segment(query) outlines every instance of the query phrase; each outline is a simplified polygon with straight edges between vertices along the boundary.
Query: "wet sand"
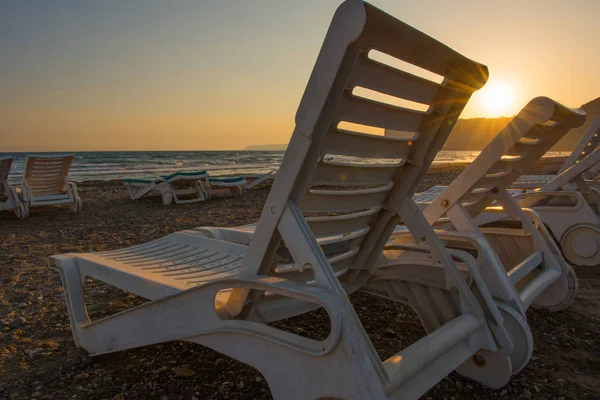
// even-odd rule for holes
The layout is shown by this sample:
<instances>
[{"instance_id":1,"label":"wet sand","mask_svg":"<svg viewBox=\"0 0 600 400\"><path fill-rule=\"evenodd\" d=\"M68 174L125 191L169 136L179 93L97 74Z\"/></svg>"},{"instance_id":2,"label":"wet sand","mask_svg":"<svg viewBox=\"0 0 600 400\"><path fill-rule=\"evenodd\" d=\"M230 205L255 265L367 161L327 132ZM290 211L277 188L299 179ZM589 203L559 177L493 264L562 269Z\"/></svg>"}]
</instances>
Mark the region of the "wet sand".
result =
<instances>
[{"instance_id":1,"label":"wet sand","mask_svg":"<svg viewBox=\"0 0 600 400\"><path fill-rule=\"evenodd\" d=\"M74 346L58 273L47 268L47 257L53 254L110 250L146 242L176 231L201 226L233 226L257 221L268 192L267 186L249 191L239 198L227 197L227 191L218 192L210 201L195 204L163 206L158 195L133 202L120 182L85 182L78 185L84 202L82 214L71 214L67 207L33 208L28 219L20 221L7 212L0 213L0 398L105 399L233 399L270 398L268 386L256 370L202 346L181 342L173 342L91 358ZM492 391L453 373L430 390L423 398L437 399L470 398L599 399L600 392L600 270L595 268L577 268L581 288L575 304L567 310L552 314L542 310L529 310L527 317L533 331L535 347L531 363L502 390ZM358 293L350 297L379 354L384 359L421 337L424 333L416 316L409 307ZM86 282L87 309L93 319L142 303L142 299L96 282ZM325 334L325 312L317 311L276 324L299 334ZM421 183L419 191L437 184L447 184L464 168L464 164L434 165ZM562 159L545 159L537 166L536 173L553 173L559 168Z\"/></svg>"}]
</instances>

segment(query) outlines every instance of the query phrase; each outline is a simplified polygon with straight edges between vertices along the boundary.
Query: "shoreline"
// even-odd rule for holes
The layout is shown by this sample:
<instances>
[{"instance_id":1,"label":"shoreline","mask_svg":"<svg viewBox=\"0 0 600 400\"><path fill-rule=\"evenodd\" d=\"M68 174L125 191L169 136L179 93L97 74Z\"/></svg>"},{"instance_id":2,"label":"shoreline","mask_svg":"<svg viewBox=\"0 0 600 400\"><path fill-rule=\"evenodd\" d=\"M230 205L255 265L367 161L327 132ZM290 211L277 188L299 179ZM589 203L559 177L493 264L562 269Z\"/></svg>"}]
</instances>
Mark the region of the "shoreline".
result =
<instances>
[{"instance_id":1,"label":"shoreline","mask_svg":"<svg viewBox=\"0 0 600 400\"><path fill-rule=\"evenodd\" d=\"M559 157L548 157L542 158L535 168L535 173L542 174L555 174L567 157L565 156L561 156ZM432 164L426 175L431 174L460 173L465 166L471 164L468 162L447 162L445 161ZM115 179L98 179L84 180L80 181L72 178L71 181L76 182L78 186L81 184L85 186L101 185L105 185L108 183L117 183L122 184L122 179L129 177L124 175L123 178ZM217 177L229 177L237 175L219 175Z\"/></svg>"},{"instance_id":2,"label":"shoreline","mask_svg":"<svg viewBox=\"0 0 600 400\"><path fill-rule=\"evenodd\" d=\"M0 398L28 399L37 391L43 399L113 399L118 400L148 398L197 399L270 399L269 389L263 378L255 369L201 346L185 342L172 342L94 357L75 347L71 332L59 275L47 267L48 256L63 253L113 250L147 242L177 231L203 226L237 226L257 221L269 191L268 184L245 192L242 197L229 197L227 190L215 190L214 199L198 203L163 206L159 196L149 196L136 201L130 200L125 187L119 180L106 181L86 181L77 184L84 202L81 214L71 214L66 206L32 209L29 219L17 220L14 214L0 212ZM423 399L463 398L478 399L549 398L582 399L600 398L600 383L597 376L600 359L600 271L593 267L577 268L580 284L579 297L570 309L555 313L532 309L526 314L534 335L535 350L530 364L501 390L493 391L452 373L424 395ZM416 314L407 306L355 292L350 299L381 358L385 359L421 337L424 333ZM144 303L143 299L88 278L86 282L86 298L91 319L96 319ZM279 328L306 336L327 334L326 315L320 310L276 323ZM468 163L434 164L419 183L419 192L433 185L449 183ZM542 160L534 170L538 173L556 172L565 159L561 158Z\"/></svg>"}]
</instances>

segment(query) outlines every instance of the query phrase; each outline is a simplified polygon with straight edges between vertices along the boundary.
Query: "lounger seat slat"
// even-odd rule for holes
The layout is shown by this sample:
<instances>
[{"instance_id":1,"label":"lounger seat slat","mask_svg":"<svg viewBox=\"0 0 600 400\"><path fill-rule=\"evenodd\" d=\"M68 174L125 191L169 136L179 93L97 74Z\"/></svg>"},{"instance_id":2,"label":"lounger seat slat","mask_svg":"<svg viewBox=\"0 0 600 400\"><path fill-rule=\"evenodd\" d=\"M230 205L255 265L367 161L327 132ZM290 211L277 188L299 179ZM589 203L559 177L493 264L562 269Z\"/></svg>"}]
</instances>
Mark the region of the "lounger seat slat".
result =
<instances>
[{"instance_id":1,"label":"lounger seat slat","mask_svg":"<svg viewBox=\"0 0 600 400\"><path fill-rule=\"evenodd\" d=\"M227 256L218 252L202 249L200 250L196 249L197 254L186 258L170 260L165 258L156 260L146 259L143 266L140 267L150 271L176 272L186 270L191 270L205 266L225 257Z\"/></svg>"},{"instance_id":2,"label":"lounger seat slat","mask_svg":"<svg viewBox=\"0 0 600 400\"><path fill-rule=\"evenodd\" d=\"M67 194L46 195L41 195L39 196L34 193L34 200L37 202L48 201L52 201L69 200L71 199L69 195Z\"/></svg>"},{"instance_id":3,"label":"lounger seat slat","mask_svg":"<svg viewBox=\"0 0 600 400\"><path fill-rule=\"evenodd\" d=\"M184 258L191 255L198 255L199 251L193 248L187 246L180 248L174 248L167 252L155 257L149 262L147 258L143 258L136 261L131 261L127 263L134 265L138 267L143 267L150 264L155 265L156 263L163 264L167 262L174 261Z\"/></svg>"},{"instance_id":4,"label":"lounger seat slat","mask_svg":"<svg viewBox=\"0 0 600 400\"><path fill-rule=\"evenodd\" d=\"M185 246L174 243L170 241L164 241L162 242L150 242L153 244L150 246L146 246L140 249L137 248L137 246L131 248L131 250L126 253L115 256L111 254L106 258L116 261L127 263L153 256L155 254L162 254L180 250L181 248L185 248Z\"/></svg>"},{"instance_id":5,"label":"lounger seat slat","mask_svg":"<svg viewBox=\"0 0 600 400\"><path fill-rule=\"evenodd\" d=\"M57 189L55 185L50 186L50 185L46 186L36 186L30 187L33 196L36 197L40 195L63 195L67 193L63 190L61 190Z\"/></svg>"},{"instance_id":6,"label":"lounger seat slat","mask_svg":"<svg viewBox=\"0 0 600 400\"><path fill-rule=\"evenodd\" d=\"M168 259L163 261L153 262L146 262L142 265L140 265L141 268L149 270L174 270L176 267L192 263L198 262L205 258L214 256L216 254L206 249L193 249L192 251L180 257Z\"/></svg>"},{"instance_id":7,"label":"lounger seat slat","mask_svg":"<svg viewBox=\"0 0 600 400\"><path fill-rule=\"evenodd\" d=\"M420 125L426 113L395 106L357 97L346 91L341 99L338 111L338 120L364 125L399 131L410 132L417 132Z\"/></svg>"},{"instance_id":8,"label":"lounger seat slat","mask_svg":"<svg viewBox=\"0 0 600 400\"><path fill-rule=\"evenodd\" d=\"M161 272L160 269L148 268L152 263L144 263L144 268L133 264L143 259L149 262L155 261L157 265L161 262L161 249L173 249L192 248L200 252L204 250L214 253L213 257L221 256L237 258L242 258L246 250L246 246L238 245L207 239L193 231L182 231L151 242L151 246L146 245L140 248L135 246L128 249L128 253L135 258L123 258L115 259L111 253L106 254L102 252L87 254L83 254L77 258L78 262L88 261L107 263L112 267L115 280L119 281L118 274L134 275L154 282L158 286L163 285L180 290L184 290L188 288L192 278L182 276L172 275L171 271ZM235 276L240 269L233 267L224 271L227 276ZM120 287L137 294L134 286ZM188 268L195 268L196 264L192 262ZM195 285L201 281L196 278ZM202 265L211 265L204 263Z\"/></svg>"},{"instance_id":9,"label":"lounger seat slat","mask_svg":"<svg viewBox=\"0 0 600 400\"><path fill-rule=\"evenodd\" d=\"M216 256L207 262L197 266L186 269L181 268L176 271L163 272L162 274L166 276L171 276L177 279L194 279L205 278L212 275L222 274L224 272L234 269L238 269L237 265L242 261L243 257L242 256L222 255L220 256ZM157 274L157 271L153 272Z\"/></svg>"}]
</instances>

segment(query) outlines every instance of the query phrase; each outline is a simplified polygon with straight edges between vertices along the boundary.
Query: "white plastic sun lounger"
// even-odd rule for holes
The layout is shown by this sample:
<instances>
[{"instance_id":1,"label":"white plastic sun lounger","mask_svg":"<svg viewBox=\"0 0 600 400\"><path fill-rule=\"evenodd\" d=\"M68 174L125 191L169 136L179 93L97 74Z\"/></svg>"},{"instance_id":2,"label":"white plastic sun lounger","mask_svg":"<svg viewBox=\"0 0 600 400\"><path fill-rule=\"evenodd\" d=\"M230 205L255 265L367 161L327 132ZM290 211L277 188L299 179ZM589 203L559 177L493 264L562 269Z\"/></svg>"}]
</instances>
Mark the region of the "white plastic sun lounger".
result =
<instances>
[{"instance_id":1,"label":"white plastic sun lounger","mask_svg":"<svg viewBox=\"0 0 600 400\"><path fill-rule=\"evenodd\" d=\"M545 183L541 188L523 193L524 189L509 189L508 191L518 201L520 206L533 209L539 216L541 220L559 246L564 256L568 261L577 266L595 266L600 264L600 218L588 204L597 204L598 198L597 192L592 189L582 177L595 165L600 164L600 148L586 153L584 157L569 163L571 166ZM417 202L423 207L435 200L447 187L437 186L417 195ZM476 219L481 224L498 217L487 214ZM509 187L514 186L511 182Z\"/></svg>"},{"instance_id":2,"label":"white plastic sun lounger","mask_svg":"<svg viewBox=\"0 0 600 400\"><path fill-rule=\"evenodd\" d=\"M25 163L25 168L20 191L24 207L25 217L29 216L29 208L33 207L64 204L70 204L71 211L77 213L81 211L82 207L82 201L77 192L76 182L70 182L68 176L74 156L72 155L59 155L35 156L27 155Z\"/></svg>"},{"instance_id":3,"label":"white plastic sun lounger","mask_svg":"<svg viewBox=\"0 0 600 400\"><path fill-rule=\"evenodd\" d=\"M257 368L267 380L274 398L298 399L315 398L374 399L418 397L454 369L495 389L505 384L513 372L513 350L529 340L527 324L511 305L498 306L483 283L476 261L466 252L445 249L410 198L418 183L447 138L453 124L471 96L487 80L487 69L366 3L354 0L343 3L336 12L296 115L296 127L278 173L249 246L211 239L196 231L185 231L127 249L87 254L68 254L51 257L50 266L61 273L74 337L78 345L95 355L173 340L185 340L202 344ZM346 294L370 286L374 280L373 292L387 288L386 296L412 304L425 324L429 334L381 363ZM142 305L93 322L87 317L81 285L87 275L152 300ZM321 342L286 332L264 324L321 307L329 313L331 328L329 336ZM400 219L428 246L398 255L381 270L374 268L391 234ZM357 86L428 105L428 111L417 111L371 100L356 93ZM442 76L439 84L373 59L376 50ZM412 132L411 138L387 138L346 129L345 122ZM368 164L332 160L327 155L382 159L388 163ZM327 257L319 246L328 247ZM335 254L333 246L342 245Z\"/></svg>"},{"instance_id":4,"label":"white plastic sun lounger","mask_svg":"<svg viewBox=\"0 0 600 400\"><path fill-rule=\"evenodd\" d=\"M523 175L518 178L513 185L514 188L539 189L546 184L565 171L589 156L593 151L597 149L600 142L600 116L598 116L589 127L578 144L562 166L556 175ZM583 180L595 187L598 191L600 188L600 184L597 179L593 167L597 167L597 165L592 165L581 175ZM571 182L565 182L564 185L566 190L575 188Z\"/></svg>"},{"instance_id":5,"label":"white plastic sun lounger","mask_svg":"<svg viewBox=\"0 0 600 400\"><path fill-rule=\"evenodd\" d=\"M14 159L6 157L0 157L0 211L7 210L12 210L19 219L26 218L24 206L20 200L15 187L8 184L8 176Z\"/></svg>"},{"instance_id":6,"label":"white plastic sun lounger","mask_svg":"<svg viewBox=\"0 0 600 400\"><path fill-rule=\"evenodd\" d=\"M212 190L213 187L220 188L228 188L232 196L240 196L242 195L246 185L248 185L248 182L245 177L241 176L237 177L209 177L209 183Z\"/></svg>"},{"instance_id":7,"label":"white plastic sun lounger","mask_svg":"<svg viewBox=\"0 0 600 400\"><path fill-rule=\"evenodd\" d=\"M136 200L151 192L156 191L161 193L163 205L169 205L173 203L180 204L197 202L207 200L210 196L210 186L208 182L209 177L208 172L204 171L184 172L176 172L169 175L156 178L125 178L123 181L127 188L131 198ZM189 196L183 199L182 196Z\"/></svg>"},{"instance_id":8,"label":"white plastic sun lounger","mask_svg":"<svg viewBox=\"0 0 600 400\"><path fill-rule=\"evenodd\" d=\"M487 242L493 247L493 255L500 260L505 270L485 271L484 276L489 288L497 288L508 281L518 289L521 301L525 308L533 304L555 311L565 308L573 301L577 288L577 279L571 267L564 261L556 244L544 225L545 219L538 216L543 210L522 208L507 189L522 172L531 168L539 158L571 129L581 125L585 119L585 113L580 110L569 109L547 98L535 98L496 137L464 171L443 191L414 197L430 224L439 229L453 228L451 232L435 231L453 247L461 249L468 247L461 236L470 235L482 243ZM509 219L520 221L519 227L498 226L497 221ZM495 290L491 290L495 298L499 298ZM493 203L502 207L490 207Z\"/></svg>"}]
</instances>

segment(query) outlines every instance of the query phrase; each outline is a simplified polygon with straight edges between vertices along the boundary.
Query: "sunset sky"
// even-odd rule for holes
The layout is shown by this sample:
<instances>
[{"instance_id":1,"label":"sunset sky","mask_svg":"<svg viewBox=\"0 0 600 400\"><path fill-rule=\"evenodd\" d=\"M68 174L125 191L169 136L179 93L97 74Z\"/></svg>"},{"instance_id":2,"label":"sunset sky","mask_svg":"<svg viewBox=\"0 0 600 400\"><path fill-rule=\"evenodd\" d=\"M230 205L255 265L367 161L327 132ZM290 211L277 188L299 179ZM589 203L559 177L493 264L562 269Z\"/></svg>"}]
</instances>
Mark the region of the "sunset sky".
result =
<instances>
[{"instance_id":1,"label":"sunset sky","mask_svg":"<svg viewBox=\"0 0 600 400\"><path fill-rule=\"evenodd\" d=\"M46 0L16 1L0 0L0 151L149 150L216 150L239 149L252 144L286 143L293 129L294 115L332 15L341 1L329 0L286 1L274 0L180 0L167 1L157 0ZM489 87L474 96L462 117L513 115L533 96L547 95L573 108L600 96L600 23L600 1L591 0L509 0L503 1L375 0L371 3L450 46L470 58L487 65L490 71ZM489 103L493 93L506 99L506 104Z\"/></svg>"}]
</instances>

